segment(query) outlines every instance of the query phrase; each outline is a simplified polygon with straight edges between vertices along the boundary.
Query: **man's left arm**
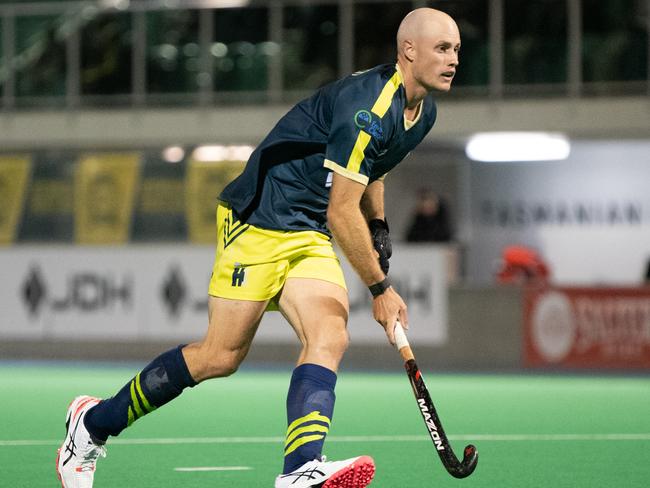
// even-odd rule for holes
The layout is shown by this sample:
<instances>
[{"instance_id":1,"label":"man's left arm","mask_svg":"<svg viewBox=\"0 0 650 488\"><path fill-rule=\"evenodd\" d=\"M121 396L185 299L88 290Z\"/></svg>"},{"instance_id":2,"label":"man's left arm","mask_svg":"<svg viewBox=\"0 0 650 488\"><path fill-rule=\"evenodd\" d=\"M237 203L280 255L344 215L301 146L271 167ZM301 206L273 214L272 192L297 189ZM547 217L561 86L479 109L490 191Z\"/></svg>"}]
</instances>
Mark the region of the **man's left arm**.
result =
<instances>
[{"instance_id":1,"label":"man's left arm","mask_svg":"<svg viewBox=\"0 0 650 488\"><path fill-rule=\"evenodd\" d=\"M383 180L375 180L368 185L365 190L361 200L361 208L367 221L369 222L374 219L385 220L384 205L384 184Z\"/></svg>"},{"instance_id":2,"label":"man's left arm","mask_svg":"<svg viewBox=\"0 0 650 488\"><path fill-rule=\"evenodd\" d=\"M383 180L375 180L366 187L361 200L361 208L368 224L372 238L373 246L377 254L382 271L387 274L389 270L389 259L392 254L392 246L389 234L389 228L386 221L384 210L384 185Z\"/></svg>"}]
</instances>

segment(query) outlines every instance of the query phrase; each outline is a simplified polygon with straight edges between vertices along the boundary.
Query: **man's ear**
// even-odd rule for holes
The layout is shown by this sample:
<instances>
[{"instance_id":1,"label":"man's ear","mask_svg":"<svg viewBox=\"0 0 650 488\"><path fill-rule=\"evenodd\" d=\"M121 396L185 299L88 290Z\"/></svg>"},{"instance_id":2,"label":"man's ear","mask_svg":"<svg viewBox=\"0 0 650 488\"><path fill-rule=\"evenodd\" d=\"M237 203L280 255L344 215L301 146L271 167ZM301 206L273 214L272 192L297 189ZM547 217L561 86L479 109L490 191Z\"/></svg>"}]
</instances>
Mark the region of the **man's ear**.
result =
<instances>
[{"instance_id":1,"label":"man's ear","mask_svg":"<svg viewBox=\"0 0 650 488\"><path fill-rule=\"evenodd\" d=\"M415 58L416 53L416 49L413 42L410 40L404 40L402 44L402 51L404 55L404 56L408 61L413 62Z\"/></svg>"}]
</instances>

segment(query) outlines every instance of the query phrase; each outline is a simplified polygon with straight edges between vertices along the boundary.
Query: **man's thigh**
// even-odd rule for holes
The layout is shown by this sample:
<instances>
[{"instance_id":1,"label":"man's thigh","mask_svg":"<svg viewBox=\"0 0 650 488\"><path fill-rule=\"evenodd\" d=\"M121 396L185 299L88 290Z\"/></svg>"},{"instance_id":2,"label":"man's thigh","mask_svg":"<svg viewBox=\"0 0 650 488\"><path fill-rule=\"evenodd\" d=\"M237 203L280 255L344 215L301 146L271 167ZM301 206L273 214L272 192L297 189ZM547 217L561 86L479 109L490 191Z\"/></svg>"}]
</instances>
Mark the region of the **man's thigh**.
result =
<instances>
[{"instance_id":1,"label":"man's thigh","mask_svg":"<svg viewBox=\"0 0 650 488\"><path fill-rule=\"evenodd\" d=\"M204 342L210 348L228 351L248 349L267 306L267 301L258 301L236 300L210 296L208 303L209 321L208 330Z\"/></svg>"},{"instance_id":2,"label":"man's thigh","mask_svg":"<svg viewBox=\"0 0 650 488\"><path fill-rule=\"evenodd\" d=\"M190 344L183 349L185 360L191 375L198 382L212 377L225 376L232 374L243 360L248 352L253 339L267 305L266 301L251 301L233 300L211 296L208 303L209 309L209 324L207 332L202 340Z\"/></svg>"},{"instance_id":3,"label":"man's thigh","mask_svg":"<svg viewBox=\"0 0 650 488\"><path fill-rule=\"evenodd\" d=\"M280 295L278 303L280 310L291 325L303 345L303 349L297 363L301 364L307 362L321 365L330 369L336 371L348 343L347 323L349 306L346 288L332 282L320 279L304 278L288 278Z\"/></svg>"}]
</instances>

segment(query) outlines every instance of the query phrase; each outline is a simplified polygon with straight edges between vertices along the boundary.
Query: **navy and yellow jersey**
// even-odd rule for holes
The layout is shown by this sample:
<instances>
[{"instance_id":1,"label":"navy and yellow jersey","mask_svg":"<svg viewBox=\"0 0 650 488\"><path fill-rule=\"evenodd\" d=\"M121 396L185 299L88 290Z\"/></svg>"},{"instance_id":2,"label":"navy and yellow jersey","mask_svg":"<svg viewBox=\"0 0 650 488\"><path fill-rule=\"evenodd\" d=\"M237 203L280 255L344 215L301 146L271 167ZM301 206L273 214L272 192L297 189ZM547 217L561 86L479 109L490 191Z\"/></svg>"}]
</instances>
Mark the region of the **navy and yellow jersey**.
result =
<instances>
[{"instance_id":1,"label":"navy and yellow jersey","mask_svg":"<svg viewBox=\"0 0 650 488\"><path fill-rule=\"evenodd\" d=\"M241 220L261 228L292 231L315 230L330 235L325 222L333 171L365 185L381 178L399 163L426 136L436 120L436 105L429 96L422 101L415 121L405 120L406 95L399 69L394 65L381 65L372 69L352 75L323 87L310 97L300 102L282 118L252 154L242 174L225 188L219 198L229 204Z\"/></svg>"}]
</instances>

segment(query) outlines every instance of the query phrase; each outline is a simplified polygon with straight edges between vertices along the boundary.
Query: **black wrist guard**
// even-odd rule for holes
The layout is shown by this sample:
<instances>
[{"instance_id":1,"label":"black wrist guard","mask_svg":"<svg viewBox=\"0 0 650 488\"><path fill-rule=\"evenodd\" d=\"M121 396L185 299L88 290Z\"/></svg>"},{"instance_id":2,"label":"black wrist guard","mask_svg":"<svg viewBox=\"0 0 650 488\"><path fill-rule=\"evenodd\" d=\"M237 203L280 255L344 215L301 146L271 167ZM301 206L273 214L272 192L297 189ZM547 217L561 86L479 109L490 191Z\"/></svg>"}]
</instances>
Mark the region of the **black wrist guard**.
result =
<instances>
[{"instance_id":1,"label":"black wrist guard","mask_svg":"<svg viewBox=\"0 0 650 488\"><path fill-rule=\"evenodd\" d=\"M372 239L373 245L379 256L379 263L383 272L387 275L389 268L389 259L392 254L392 246L389 234L389 228L386 221L381 219L372 219L368 224Z\"/></svg>"},{"instance_id":2,"label":"black wrist guard","mask_svg":"<svg viewBox=\"0 0 650 488\"><path fill-rule=\"evenodd\" d=\"M374 299L375 298L384 293L391 285L390 280L386 277L383 281L373 284L368 287Z\"/></svg>"}]
</instances>

